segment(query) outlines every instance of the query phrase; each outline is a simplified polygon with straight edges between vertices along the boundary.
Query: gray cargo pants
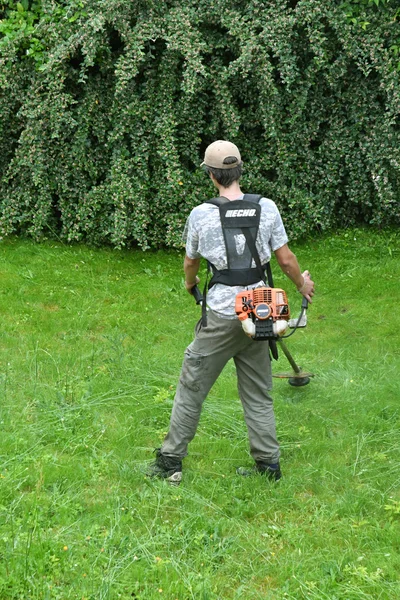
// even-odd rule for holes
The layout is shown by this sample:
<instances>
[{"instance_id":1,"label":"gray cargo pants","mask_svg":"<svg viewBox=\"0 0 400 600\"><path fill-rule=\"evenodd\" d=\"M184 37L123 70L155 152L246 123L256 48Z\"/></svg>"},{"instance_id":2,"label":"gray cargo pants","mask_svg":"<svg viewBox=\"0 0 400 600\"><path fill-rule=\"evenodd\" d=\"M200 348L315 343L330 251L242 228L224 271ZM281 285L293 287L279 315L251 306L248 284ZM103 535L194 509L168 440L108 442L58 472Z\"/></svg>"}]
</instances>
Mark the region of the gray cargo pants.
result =
<instances>
[{"instance_id":1,"label":"gray cargo pants","mask_svg":"<svg viewBox=\"0 0 400 600\"><path fill-rule=\"evenodd\" d=\"M254 460L275 463L279 461L279 445L277 439L272 397L267 393L272 387L271 365L268 350L268 342L257 342L246 336L238 319L229 320L220 318L209 310L207 327L202 327L200 321L196 327L196 337L186 350L171 416L169 431L160 450L166 456L182 458L187 455L187 446L196 433L203 403L208 393L228 361L233 358L237 372L239 397L242 403L248 432L251 454Z\"/></svg>"}]
</instances>

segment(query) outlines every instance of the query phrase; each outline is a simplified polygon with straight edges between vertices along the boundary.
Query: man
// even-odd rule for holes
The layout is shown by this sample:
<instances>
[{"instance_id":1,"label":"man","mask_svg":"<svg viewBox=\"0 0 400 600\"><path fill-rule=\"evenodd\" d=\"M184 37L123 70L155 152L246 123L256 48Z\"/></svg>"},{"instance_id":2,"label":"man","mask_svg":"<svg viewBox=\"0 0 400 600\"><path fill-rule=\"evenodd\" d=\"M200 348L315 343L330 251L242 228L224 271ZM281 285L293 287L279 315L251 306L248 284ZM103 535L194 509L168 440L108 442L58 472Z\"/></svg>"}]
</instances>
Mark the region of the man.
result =
<instances>
[{"instance_id":1,"label":"man","mask_svg":"<svg viewBox=\"0 0 400 600\"><path fill-rule=\"evenodd\" d=\"M169 431L161 448L156 450L156 459L148 471L150 476L166 479L172 484L179 485L182 477L182 460L187 454L188 445L196 433L203 402L228 360L234 359L238 381L238 389L248 430L251 455L256 462L252 470L238 469L238 474L260 473L275 481L281 478L279 445L277 441L272 399L268 392L272 387L271 367L268 349L268 341L256 341L245 334L235 312L235 300L237 293L246 288L242 285L215 283L207 293L207 325L198 324L194 341L187 347L173 406ZM217 272L228 269L227 254L218 206L205 202L192 210L185 228L186 255L184 260L185 288L190 293L199 280L197 276L201 258L208 260ZM311 303L315 285L308 272L301 273L296 257L287 245L287 237L277 206L270 200L262 197L259 202L261 209L256 245L261 265L268 263L273 251L281 269L295 285L300 293ZM242 162L239 149L228 141L219 140L207 147L203 163L220 196L232 201L244 198L239 183L242 172ZM253 288L264 284L256 278L248 287ZM246 244L244 236L237 236L237 245Z\"/></svg>"}]
</instances>

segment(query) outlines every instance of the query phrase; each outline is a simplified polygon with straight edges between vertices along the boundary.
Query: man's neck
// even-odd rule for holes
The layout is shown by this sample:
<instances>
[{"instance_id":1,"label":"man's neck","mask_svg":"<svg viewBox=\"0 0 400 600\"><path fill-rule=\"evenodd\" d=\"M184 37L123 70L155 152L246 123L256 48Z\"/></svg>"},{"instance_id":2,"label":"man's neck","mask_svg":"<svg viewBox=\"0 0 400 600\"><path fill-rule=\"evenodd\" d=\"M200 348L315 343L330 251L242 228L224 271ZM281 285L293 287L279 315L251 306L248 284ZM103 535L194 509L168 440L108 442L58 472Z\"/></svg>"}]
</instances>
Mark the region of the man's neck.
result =
<instances>
[{"instance_id":1,"label":"man's neck","mask_svg":"<svg viewBox=\"0 0 400 600\"><path fill-rule=\"evenodd\" d=\"M230 200L234 200L238 198L243 195L243 193L240 188L238 182L234 182L232 185L227 188L224 187L219 185L217 186L218 188L219 195L224 197Z\"/></svg>"}]
</instances>

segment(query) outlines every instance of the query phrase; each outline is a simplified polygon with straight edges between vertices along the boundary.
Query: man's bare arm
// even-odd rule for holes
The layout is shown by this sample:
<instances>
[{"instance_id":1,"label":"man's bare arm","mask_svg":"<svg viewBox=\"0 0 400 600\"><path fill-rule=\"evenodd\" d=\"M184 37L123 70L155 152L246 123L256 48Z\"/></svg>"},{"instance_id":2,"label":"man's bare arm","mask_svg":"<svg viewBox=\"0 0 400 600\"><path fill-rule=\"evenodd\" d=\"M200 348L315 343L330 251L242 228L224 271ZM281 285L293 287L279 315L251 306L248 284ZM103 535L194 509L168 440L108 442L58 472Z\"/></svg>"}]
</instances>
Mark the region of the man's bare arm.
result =
<instances>
[{"instance_id":1,"label":"man's bare arm","mask_svg":"<svg viewBox=\"0 0 400 600\"><path fill-rule=\"evenodd\" d=\"M280 267L283 272L294 284L300 293L310 302L312 302L312 297L314 294L314 283L311 279L308 271L301 272L296 256L289 248L287 244L286 244L274 252L275 256Z\"/></svg>"},{"instance_id":2,"label":"man's bare arm","mask_svg":"<svg viewBox=\"0 0 400 600\"><path fill-rule=\"evenodd\" d=\"M200 266L200 258L196 259L192 259L185 255L184 263L185 285L188 292L191 293L191 289L201 280L197 276Z\"/></svg>"}]
</instances>

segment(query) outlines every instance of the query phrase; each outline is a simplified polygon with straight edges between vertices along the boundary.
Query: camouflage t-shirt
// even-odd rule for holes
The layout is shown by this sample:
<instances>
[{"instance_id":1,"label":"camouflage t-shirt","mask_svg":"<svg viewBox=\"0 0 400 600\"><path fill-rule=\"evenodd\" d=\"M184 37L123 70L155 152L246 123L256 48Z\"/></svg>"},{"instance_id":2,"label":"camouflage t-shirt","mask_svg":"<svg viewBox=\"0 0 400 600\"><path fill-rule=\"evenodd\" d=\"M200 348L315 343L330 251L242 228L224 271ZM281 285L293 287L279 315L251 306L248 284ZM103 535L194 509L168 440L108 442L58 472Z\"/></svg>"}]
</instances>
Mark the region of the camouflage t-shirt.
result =
<instances>
[{"instance_id":1,"label":"camouflage t-shirt","mask_svg":"<svg viewBox=\"0 0 400 600\"><path fill-rule=\"evenodd\" d=\"M192 210L188 218L183 235L183 240L186 246L186 253L189 258L194 259L203 257L211 263L219 270L227 269L227 259L223 234L219 214L219 208L207 203L203 203ZM287 236L278 208L272 200L263 197L260 201L261 211L260 224L256 242L261 264L267 263L271 257L271 252L280 248L288 242ZM216 283L207 294L207 305L220 316L226 318L236 318L235 307L236 294L245 288L241 286L228 286ZM237 239L237 249L240 254L240 246L245 246L245 239L243 235L239 235ZM247 287L253 288L263 284L260 282Z\"/></svg>"}]
</instances>

